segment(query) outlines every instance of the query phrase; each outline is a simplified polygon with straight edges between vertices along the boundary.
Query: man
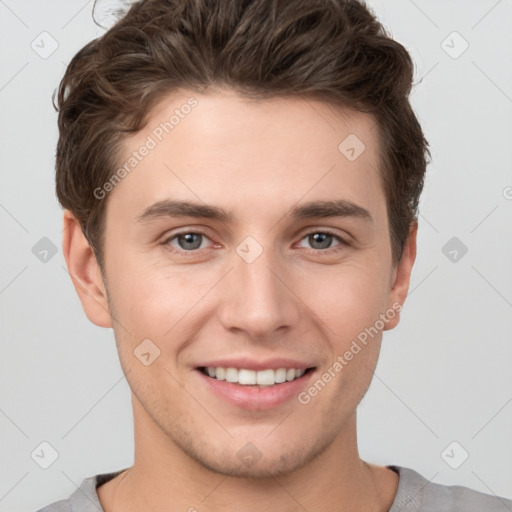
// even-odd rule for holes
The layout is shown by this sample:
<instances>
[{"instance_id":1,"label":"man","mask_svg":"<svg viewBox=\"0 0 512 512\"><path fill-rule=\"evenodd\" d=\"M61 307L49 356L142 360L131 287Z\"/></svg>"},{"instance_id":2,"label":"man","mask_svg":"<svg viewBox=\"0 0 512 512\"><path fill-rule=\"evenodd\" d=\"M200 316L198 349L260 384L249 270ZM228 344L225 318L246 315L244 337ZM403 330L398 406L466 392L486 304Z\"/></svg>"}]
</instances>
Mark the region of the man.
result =
<instances>
[{"instance_id":1,"label":"man","mask_svg":"<svg viewBox=\"0 0 512 512\"><path fill-rule=\"evenodd\" d=\"M69 64L58 94L60 136L57 151L57 192L64 211L63 253L86 315L96 325L113 328L122 367L131 388L135 430L135 460L132 467L88 478L69 499L47 506L44 511L285 511L512 511L512 501L463 488L432 484L412 469L392 465L380 466L360 460L357 447L356 410L371 382L384 332L398 324L416 254L417 213L429 148L409 102L413 65L407 50L390 38L366 6L355 0L181 0L141 0L102 37L86 45Z\"/></svg>"}]
</instances>

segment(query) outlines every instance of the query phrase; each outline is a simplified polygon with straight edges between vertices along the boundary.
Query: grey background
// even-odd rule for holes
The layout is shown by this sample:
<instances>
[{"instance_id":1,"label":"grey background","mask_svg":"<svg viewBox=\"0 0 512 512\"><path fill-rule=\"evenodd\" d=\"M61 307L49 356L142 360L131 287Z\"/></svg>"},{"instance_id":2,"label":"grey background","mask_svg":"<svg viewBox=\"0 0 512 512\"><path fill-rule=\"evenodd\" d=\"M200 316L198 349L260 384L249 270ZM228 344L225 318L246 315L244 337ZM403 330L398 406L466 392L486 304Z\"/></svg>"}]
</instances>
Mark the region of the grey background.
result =
<instances>
[{"instance_id":1,"label":"grey background","mask_svg":"<svg viewBox=\"0 0 512 512\"><path fill-rule=\"evenodd\" d=\"M408 48L416 62L416 84L412 100L433 151L422 201L417 256L408 299L398 328L385 334L380 360L370 389L359 409L359 438L361 457L374 463L407 465L437 483L465 485L490 494L512 497L512 388L510 366L512 351L512 172L512 1L423 0L383 1L368 2L396 39ZM70 495L85 477L126 467L133 462L133 433L129 389L118 361L112 331L94 326L86 319L65 267L61 249L62 214L54 194L54 154L57 137L56 118L50 98L72 56L88 41L104 32L91 21L92 0L53 0L49 2L0 0L0 173L0 228L1 232L0 303L2 346L0 361L0 511L30 511ZM40 467L50 450L36 462L43 440L53 446L59 456L47 470ZM30 45L39 45L40 51L51 49L51 40L40 35L45 30L59 44L55 52L43 59ZM456 469L449 466L459 464L467 451L469 457ZM464 40L470 45L464 53L454 58L463 48ZM468 250L462 257L461 242Z\"/></svg>"}]
</instances>

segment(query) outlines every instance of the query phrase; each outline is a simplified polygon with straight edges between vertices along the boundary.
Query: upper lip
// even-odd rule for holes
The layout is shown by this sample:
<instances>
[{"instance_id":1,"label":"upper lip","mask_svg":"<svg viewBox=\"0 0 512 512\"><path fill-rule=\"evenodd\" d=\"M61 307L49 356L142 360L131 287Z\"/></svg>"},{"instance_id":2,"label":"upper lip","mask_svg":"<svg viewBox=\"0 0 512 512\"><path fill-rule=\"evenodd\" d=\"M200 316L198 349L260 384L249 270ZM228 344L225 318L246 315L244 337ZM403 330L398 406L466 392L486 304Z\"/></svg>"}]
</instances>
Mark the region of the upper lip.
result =
<instances>
[{"instance_id":1,"label":"upper lip","mask_svg":"<svg viewBox=\"0 0 512 512\"><path fill-rule=\"evenodd\" d=\"M293 369L305 369L314 367L314 365L309 363L287 358L275 358L264 360L258 360L243 357L235 359L222 359L207 361L198 365L198 367L216 367L246 369L257 371L269 369L276 370L280 368Z\"/></svg>"}]
</instances>

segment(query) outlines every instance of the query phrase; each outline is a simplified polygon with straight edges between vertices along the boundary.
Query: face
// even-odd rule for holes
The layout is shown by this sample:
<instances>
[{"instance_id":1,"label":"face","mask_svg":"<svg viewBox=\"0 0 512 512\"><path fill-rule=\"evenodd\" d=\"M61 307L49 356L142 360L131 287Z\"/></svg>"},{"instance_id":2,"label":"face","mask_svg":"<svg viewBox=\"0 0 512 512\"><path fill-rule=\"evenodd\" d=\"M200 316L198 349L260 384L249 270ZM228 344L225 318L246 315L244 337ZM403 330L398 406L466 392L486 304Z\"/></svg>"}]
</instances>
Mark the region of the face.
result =
<instances>
[{"instance_id":1,"label":"face","mask_svg":"<svg viewBox=\"0 0 512 512\"><path fill-rule=\"evenodd\" d=\"M133 392L135 422L158 438L159 446L174 446L204 467L226 475L255 477L283 474L301 468L347 432L349 422L369 385L378 359L382 331L396 326L414 256L406 257L397 267L392 264L386 204L379 168L378 132L371 115L337 109L324 102L295 98L249 101L229 91L217 91L204 95L183 91L168 98L155 108L145 129L126 141L122 163L137 153L134 167L109 191L105 231L105 275L109 308L122 367ZM173 126L165 125L174 113ZM90 312L92 321L103 323Z\"/></svg>"}]
</instances>

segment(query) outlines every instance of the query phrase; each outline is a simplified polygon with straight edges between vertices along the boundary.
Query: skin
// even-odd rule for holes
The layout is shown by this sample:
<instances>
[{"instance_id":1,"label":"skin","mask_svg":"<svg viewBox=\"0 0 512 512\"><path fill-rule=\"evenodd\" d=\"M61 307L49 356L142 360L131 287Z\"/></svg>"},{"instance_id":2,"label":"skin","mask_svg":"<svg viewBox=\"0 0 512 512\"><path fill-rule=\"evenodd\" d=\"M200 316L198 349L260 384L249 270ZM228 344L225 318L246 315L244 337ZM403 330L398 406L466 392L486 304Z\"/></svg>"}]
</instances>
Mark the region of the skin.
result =
<instances>
[{"instance_id":1,"label":"skin","mask_svg":"<svg viewBox=\"0 0 512 512\"><path fill-rule=\"evenodd\" d=\"M248 355L256 360L279 356L311 361L321 375L348 349L355 338L394 305L404 303L416 254L417 224L412 224L400 263L392 263L386 204L379 168L379 139L374 117L311 99L292 97L253 102L228 90L216 89L204 95L185 90L164 99L152 112L146 128L125 141L126 157L143 144L150 132L193 95L199 103L109 194L106 215L104 276L72 213L65 211L63 253L86 315L96 326L113 327L122 366L131 389L135 430L135 465L97 490L105 511L224 511L389 511L397 490L398 476L387 468L367 463L359 458L356 433L356 408L370 385L379 354L383 330L393 329L399 322L399 312L306 406L295 399L269 410L245 410L230 404L207 389L194 368L204 360ZM151 204L169 198L221 206L233 214L232 224L205 218L164 217L140 224L136 217ZM346 199L370 211L372 222L346 217L292 220L290 209L310 201ZM350 134L356 134L367 148L355 161L349 161L337 147ZM148 337L160 349L160 355L147 367L133 354L135 348ZM249 264L235 250L247 236L253 236L264 252ZM250 441L263 456L249 468L236 455ZM175 234L204 232L199 249ZM322 245L310 236L330 228L336 235ZM342 246L337 236L350 244Z\"/></svg>"}]
</instances>

